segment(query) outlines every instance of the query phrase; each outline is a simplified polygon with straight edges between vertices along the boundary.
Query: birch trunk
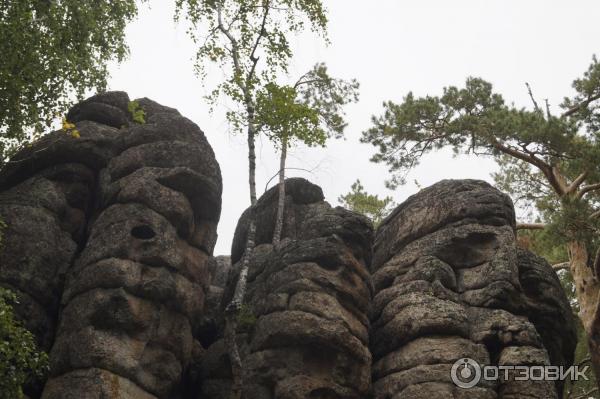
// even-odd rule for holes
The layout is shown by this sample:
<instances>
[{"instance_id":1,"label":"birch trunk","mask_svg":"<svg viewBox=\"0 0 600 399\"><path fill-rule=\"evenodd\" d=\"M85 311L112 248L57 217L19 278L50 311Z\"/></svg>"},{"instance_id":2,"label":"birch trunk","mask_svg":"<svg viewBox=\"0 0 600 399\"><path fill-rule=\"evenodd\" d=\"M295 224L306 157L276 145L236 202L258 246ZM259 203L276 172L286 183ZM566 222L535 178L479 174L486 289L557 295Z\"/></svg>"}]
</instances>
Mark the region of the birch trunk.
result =
<instances>
[{"instance_id":1,"label":"birch trunk","mask_svg":"<svg viewBox=\"0 0 600 399\"><path fill-rule=\"evenodd\" d=\"M275 250L279 250L283 225L284 210L285 204L285 167L287 152L287 140L283 139L282 143L282 147L280 159L279 182L279 192L277 213L273 238L272 242Z\"/></svg>"},{"instance_id":2,"label":"birch trunk","mask_svg":"<svg viewBox=\"0 0 600 399\"><path fill-rule=\"evenodd\" d=\"M245 295L250 257L255 245L256 225L254 210L257 201L256 194L256 181L255 177L256 169L255 140L255 132L253 123L254 117L253 109L248 106L248 118L250 122L248 126L247 137L249 169L249 181L251 205L249 209L249 225L247 234L246 245L241 261L241 265L238 279L232 299L228 305L225 312L225 323L224 340L228 352L231 365L232 379L231 399L242 399L245 374L242 361L236 339L237 324L237 320Z\"/></svg>"}]
</instances>

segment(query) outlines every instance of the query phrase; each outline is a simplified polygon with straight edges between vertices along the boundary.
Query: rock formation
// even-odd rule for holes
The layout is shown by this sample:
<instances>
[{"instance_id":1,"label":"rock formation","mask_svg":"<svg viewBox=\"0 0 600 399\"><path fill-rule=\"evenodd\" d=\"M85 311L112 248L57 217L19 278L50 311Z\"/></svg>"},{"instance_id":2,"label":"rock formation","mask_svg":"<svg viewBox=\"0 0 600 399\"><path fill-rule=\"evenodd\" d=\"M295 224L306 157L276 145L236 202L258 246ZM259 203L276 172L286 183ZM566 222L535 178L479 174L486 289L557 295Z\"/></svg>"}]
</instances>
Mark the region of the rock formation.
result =
<instances>
[{"instance_id":1,"label":"rock formation","mask_svg":"<svg viewBox=\"0 0 600 399\"><path fill-rule=\"evenodd\" d=\"M208 265L216 239L216 227L220 213L222 187L219 168L211 148L200 129L176 111L145 99L136 101L145 112L145 124L135 124L128 109L130 102L125 92L113 92L95 96L74 107L66 117L75 124L80 136L76 139L63 130L51 133L17 154L0 174L0 215L8 225L1 255L1 283L15 290L21 298L22 306L16 311L35 334L43 349L50 350L51 374L43 392L43 398L170 398L179 396L184 388L183 378L192 359L202 349L194 337L203 313L204 300L208 287Z\"/></svg>"},{"instance_id":2,"label":"rock formation","mask_svg":"<svg viewBox=\"0 0 600 399\"><path fill-rule=\"evenodd\" d=\"M246 370L244 389L246 399L557 398L562 384L545 381L498 380L462 390L452 383L450 369L455 361L469 357L484 365L570 365L576 338L571 310L555 273L544 260L516 247L514 208L509 198L482 181L443 181L409 198L382 223L373 241L372 225L363 216L326 203L321 188L303 179L287 179L282 242L277 250L271 245L277 209L277 186L265 193L255 207L257 245L249 259L248 285L237 337ZM50 353L51 373L47 383L28 387L31 398L228 399L231 381L228 356L222 340L223 309L232 296L243 255L250 215L248 210L240 218L233 241L231 257L212 257L221 205L221 175L212 150L199 128L174 110L143 98L136 102L145 112L145 123L134 123L126 93L112 92L95 96L75 106L67 115L81 135L77 138L63 130L49 134L17 153L0 172L0 216L6 224L0 255L0 284L14 290L21 299L15 312L35 335L41 348Z\"/></svg>"},{"instance_id":3,"label":"rock formation","mask_svg":"<svg viewBox=\"0 0 600 399\"><path fill-rule=\"evenodd\" d=\"M242 332L238 337L246 367L245 386L246 397L255 399L330 398L363 398L367 394L370 383L370 354L368 350L368 325L367 312L371 294L368 271L372 232L370 224L364 217L340 208L333 208L324 201L321 189L303 179L287 179L286 184L286 202L282 240L280 250L274 250L271 244L274 227L278 190L273 188L260 198L255 209L257 222L256 247L250 260L246 306L242 314ZM219 340L209 348L203 366L203 395L197 398L228 398L230 383L229 364L223 341ZM224 294L222 305L228 303L235 284L245 242L249 216L247 211L241 218L236 231L232 246L233 275Z\"/></svg>"},{"instance_id":4,"label":"rock formation","mask_svg":"<svg viewBox=\"0 0 600 399\"><path fill-rule=\"evenodd\" d=\"M452 383L450 373L452 364L462 358L472 358L482 365L570 365L575 343L575 335L570 308L558 279L549 265L540 259L515 247L515 219L511 200L484 182L465 180L461 181L443 181L414 195L396 209L382 224L377 233L371 270L375 293L371 314L371 350L373 357L373 389L376 398L540 398L557 398L557 388L552 381L517 381L513 379L482 383L470 389L459 388Z\"/></svg>"}]
</instances>

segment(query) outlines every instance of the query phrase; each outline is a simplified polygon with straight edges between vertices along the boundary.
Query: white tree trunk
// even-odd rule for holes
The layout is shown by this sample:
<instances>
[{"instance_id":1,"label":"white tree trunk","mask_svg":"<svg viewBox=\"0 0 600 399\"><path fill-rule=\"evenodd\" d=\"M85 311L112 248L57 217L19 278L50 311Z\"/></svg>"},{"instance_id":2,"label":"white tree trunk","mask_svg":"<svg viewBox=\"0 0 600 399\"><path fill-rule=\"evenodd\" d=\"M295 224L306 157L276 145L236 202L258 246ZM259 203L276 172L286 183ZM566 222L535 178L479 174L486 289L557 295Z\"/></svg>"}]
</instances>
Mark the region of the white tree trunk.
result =
<instances>
[{"instance_id":1,"label":"white tree trunk","mask_svg":"<svg viewBox=\"0 0 600 399\"><path fill-rule=\"evenodd\" d=\"M231 399L240 399L243 397L244 375L243 363L240 355L236 339L237 324L237 320L244 298L246 290L248 270L251 254L255 246L256 226L254 208L257 202L256 193L256 182L255 175L256 171L255 138L255 132L253 124L253 120L254 116L251 107L248 111L249 122L247 135L249 168L249 184L251 205L249 209L249 223L246 241L246 246L241 261L241 265L238 279L232 299L228 305L225 312L225 323L224 340L228 352L231 365L232 379Z\"/></svg>"},{"instance_id":2,"label":"white tree trunk","mask_svg":"<svg viewBox=\"0 0 600 399\"><path fill-rule=\"evenodd\" d=\"M282 143L282 147L280 159L279 182L279 193L278 202L277 213L274 231L273 238L272 242L275 250L278 250L280 245L282 231L283 227L283 223L285 202L285 168L287 152L287 140L283 138Z\"/></svg>"}]
</instances>

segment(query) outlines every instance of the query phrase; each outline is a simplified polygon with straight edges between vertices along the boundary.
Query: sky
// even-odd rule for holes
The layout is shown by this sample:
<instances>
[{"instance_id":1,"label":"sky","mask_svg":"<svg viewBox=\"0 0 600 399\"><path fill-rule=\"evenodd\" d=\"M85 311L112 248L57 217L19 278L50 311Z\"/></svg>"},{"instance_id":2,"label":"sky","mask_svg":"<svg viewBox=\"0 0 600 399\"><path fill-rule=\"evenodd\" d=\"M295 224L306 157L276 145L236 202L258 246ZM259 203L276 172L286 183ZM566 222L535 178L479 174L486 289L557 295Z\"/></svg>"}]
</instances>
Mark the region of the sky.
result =
<instances>
[{"instance_id":1,"label":"sky","mask_svg":"<svg viewBox=\"0 0 600 399\"><path fill-rule=\"evenodd\" d=\"M384 182L389 176L387 166L368 161L376 151L371 145L359 143L361 133L371 126L371 115L380 115L383 101L400 102L410 90L416 95L438 95L446 85L462 85L468 76L480 77L492 83L496 91L518 107L532 107L524 82L529 83L538 102L548 99L553 111L558 112L558 105L564 97L572 94L571 82L588 68L593 54L600 54L600 2L593 0L411 0L322 0L328 10L330 44L326 45L319 37L308 34L290 38L295 54L287 78L291 82L317 62L326 62L332 76L347 79L356 78L361 85L359 102L346 107L348 125L345 140L331 140L326 148L294 147L288 154L288 167L308 170L289 170L286 175L304 177L322 187L327 201L334 206L339 205L337 197L348 192L352 183L359 178L369 193L393 197L397 204L424 187L443 179L475 178L493 182L491 174L497 169L492 159L466 156L453 157L450 151L438 151L423 158L421 164L409 173L406 185L392 191L385 188ZM173 22L173 1L149 0L140 10L138 18L127 27L130 56L124 63L110 65L109 90L125 90L131 98L148 97L164 105L173 107L200 126L214 150L222 171L223 183L223 205L215 254L229 254L234 230L240 215L249 204L247 177L247 153L245 137L231 133L224 116L225 106L217 106L212 114L203 96L223 78L218 70L202 81L194 74L193 63L196 48L186 33L187 25ZM259 138L257 142L257 190L259 195L264 192L266 183L278 171L278 155L267 140Z\"/></svg>"}]
</instances>

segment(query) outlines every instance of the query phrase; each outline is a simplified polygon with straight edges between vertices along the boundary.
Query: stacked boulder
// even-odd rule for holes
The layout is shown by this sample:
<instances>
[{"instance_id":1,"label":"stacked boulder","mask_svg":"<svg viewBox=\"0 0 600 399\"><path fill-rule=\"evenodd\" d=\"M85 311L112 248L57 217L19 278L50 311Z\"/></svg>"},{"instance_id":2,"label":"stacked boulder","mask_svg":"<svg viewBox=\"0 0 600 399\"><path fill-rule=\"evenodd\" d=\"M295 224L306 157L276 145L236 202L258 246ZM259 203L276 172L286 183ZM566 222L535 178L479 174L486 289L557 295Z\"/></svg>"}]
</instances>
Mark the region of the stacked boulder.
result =
<instances>
[{"instance_id":1,"label":"stacked boulder","mask_svg":"<svg viewBox=\"0 0 600 399\"><path fill-rule=\"evenodd\" d=\"M1 257L13 260L2 264L1 282L19 291L27 308L21 314L46 349L50 348L51 374L43 392L42 398L169 398L182 396L186 370L201 348L195 338L208 286L208 266L216 238L216 227L220 213L222 186L219 167L202 131L176 111L146 99L131 102L124 92L112 92L95 96L75 106L66 117L76 127L51 133L16 155L2 172L0 183L4 190L0 197L0 213L9 225ZM134 123L132 111L141 112L145 113L144 123Z\"/></svg>"},{"instance_id":2,"label":"stacked boulder","mask_svg":"<svg viewBox=\"0 0 600 399\"><path fill-rule=\"evenodd\" d=\"M484 182L471 180L451 181L446 180L420 191L398 207L382 224L376 235L371 273L375 293L371 311L371 350L373 357L373 389L375 398L428 398L557 398L560 385L549 381L518 381L514 378L484 381L469 389L460 388L450 379L453 363L472 359L480 365L571 365L575 340L572 315L559 281L548 264L525 252L517 250L515 242L515 217L511 199Z\"/></svg>"},{"instance_id":3,"label":"stacked boulder","mask_svg":"<svg viewBox=\"0 0 600 399\"><path fill-rule=\"evenodd\" d=\"M281 245L276 249L271 245L277 209L278 188L274 187L262 196L255 207L256 227L256 246L249 261L248 283L238 338L245 368L244 385L244 397L256 399L329 398L364 398L369 389L371 357L368 348L368 336L369 324L367 314L371 293L368 270L370 259L372 227L364 217L340 208L333 208L325 201L321 189L303 179L287 179L286 184L285 212ZM223 340L218 340L208 349L203 366L204 376L202 398L229 398L231 382L227 352ZM222 300L222 307L230 301L236 283L246 241L250 215L246 210L237 226L232 249L232 274Z\"/></svg>"}]
</instances>

